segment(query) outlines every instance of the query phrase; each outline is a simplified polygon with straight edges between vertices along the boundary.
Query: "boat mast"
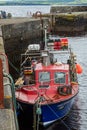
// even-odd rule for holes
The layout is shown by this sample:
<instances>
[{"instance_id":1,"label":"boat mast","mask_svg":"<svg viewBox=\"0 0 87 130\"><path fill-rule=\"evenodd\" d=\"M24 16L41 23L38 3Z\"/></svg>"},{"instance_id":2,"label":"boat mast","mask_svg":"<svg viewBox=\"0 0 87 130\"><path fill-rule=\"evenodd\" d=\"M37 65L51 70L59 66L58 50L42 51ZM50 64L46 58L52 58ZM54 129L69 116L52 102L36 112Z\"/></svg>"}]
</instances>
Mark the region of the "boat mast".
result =
<instances>
[{"instance_id":1,"label":"boat mast","mask_svg":"<svg viewBox=\"0 0 87 130\"><path fill-rule=\"evenodd\" d=\"M46 25L44 29L45 37L45 46L43 51L42 52L43 61L43 65L47 66L50 65L50 61L49 52L47 46L47 27Z\"/></svg>"},{"instance_id":2,"label":"boat mast","mask_svg":"<svg viewBox=\"0 0 87 130\"><path fill-rule=\"evenodd\" d=\"M47 28L46 25L44 31L45 29L45 50L47 50Z\"/></svg>"}]
</instances>

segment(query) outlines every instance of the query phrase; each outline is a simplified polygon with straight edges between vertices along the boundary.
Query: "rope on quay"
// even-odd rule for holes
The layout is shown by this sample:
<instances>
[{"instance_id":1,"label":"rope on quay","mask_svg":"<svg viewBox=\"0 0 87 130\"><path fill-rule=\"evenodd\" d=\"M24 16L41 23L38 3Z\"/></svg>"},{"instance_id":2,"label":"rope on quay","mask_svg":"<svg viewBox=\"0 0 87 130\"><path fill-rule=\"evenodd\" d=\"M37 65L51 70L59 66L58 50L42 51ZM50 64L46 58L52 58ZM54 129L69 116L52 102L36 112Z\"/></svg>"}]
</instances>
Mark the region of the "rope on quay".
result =
<instances>
[{"instance_id":1,"label":"rope on quay","mask_svg":"<svg viewBox=\"0 0 87 130\"><path fill-rule=\"evenodd\" d=\"M15 120L16 130L19 130L18 122L17 118L16 109L16 104L15 91L15 86L12 78L9 74L5 73L4 72L4 77L7 77L9 79L10 83L8 84L7 82L7 85L10 85L12 94L12 100L13 104L14 116ZM6 84L5 83L5 85L6 85Z\"/></svg>"},{"instance_id":2,"label":"rope on quay","mask_svg":"<svg viewBox=\"0 0 87 130\"><path fill-rule=\"evenodd\" d=\"M39 130L40 117L41 113L41 105L39 104L41 101L41 96L36 102L33 108L33 113L34 119L33 126L33 130Z\"/></svg>"}]
</instances>

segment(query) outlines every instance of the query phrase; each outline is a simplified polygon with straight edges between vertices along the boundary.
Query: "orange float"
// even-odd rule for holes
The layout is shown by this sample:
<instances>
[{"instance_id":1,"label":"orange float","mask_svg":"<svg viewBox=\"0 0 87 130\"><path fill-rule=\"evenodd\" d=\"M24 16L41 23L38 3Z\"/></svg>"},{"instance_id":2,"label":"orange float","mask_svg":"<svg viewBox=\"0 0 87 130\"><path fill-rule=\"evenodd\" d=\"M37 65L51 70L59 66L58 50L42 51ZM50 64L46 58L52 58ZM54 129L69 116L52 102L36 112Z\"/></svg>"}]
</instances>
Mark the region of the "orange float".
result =
<instances>
[{"instance_id":1,"label":"orange float","mask_svg":"<svg viewBox=\"0 0 87 130\"><path fill-rule=\"evenodd\" d=\"M76 72L79 74L81 74L83 70L80 64L76 64Z\"/></svg>"},{"instance_id":2,"label":"orange float","mask_svg":"<svg viewBox=\"0 0 87 130\"><path fill-rule=\"evenodd\" d=\"M62 38L61 41L61 45L64 46L68 46L68 39L66 38Z\"/></svg>"}]
</instances>

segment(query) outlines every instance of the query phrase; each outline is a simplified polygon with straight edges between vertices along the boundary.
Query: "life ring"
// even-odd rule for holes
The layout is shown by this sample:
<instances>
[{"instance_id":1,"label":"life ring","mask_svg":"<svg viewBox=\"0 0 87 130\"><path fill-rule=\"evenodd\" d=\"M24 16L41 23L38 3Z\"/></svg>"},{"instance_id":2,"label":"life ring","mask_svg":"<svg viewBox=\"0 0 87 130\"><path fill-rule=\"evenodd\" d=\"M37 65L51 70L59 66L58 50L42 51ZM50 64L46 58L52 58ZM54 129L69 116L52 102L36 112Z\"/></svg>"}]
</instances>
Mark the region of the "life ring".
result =
<instances>
[{"instance_id":1,"label":"life ring","mask_svg":"<svg viewBox=\"0 0 87 130\"><path fill-rule=\"evenodd\" d=\"M57 90L57 92L61 95L66 96L71 94L72 92L72 87L70 86L59 86Z\"/></svg>"}]
</instances>

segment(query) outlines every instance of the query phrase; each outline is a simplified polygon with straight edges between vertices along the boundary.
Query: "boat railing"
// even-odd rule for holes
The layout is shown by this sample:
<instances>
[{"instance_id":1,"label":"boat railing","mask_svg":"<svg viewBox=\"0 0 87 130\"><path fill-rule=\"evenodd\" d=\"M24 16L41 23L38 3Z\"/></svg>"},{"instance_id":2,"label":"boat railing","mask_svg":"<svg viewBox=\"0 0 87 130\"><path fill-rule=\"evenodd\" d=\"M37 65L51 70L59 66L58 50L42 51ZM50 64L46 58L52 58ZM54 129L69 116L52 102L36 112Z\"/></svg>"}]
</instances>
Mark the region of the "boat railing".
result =
<instances>
[{"instance_id":1,"label":"boat railing","mask_svg":"<svg viewBox=\"0 0 87 130\"><path fill-rule=\"evenodd\" d=\"M59 50L61 51L57 50L49 50L49 53L58 54L69 54L70 53L69 49L67 50L63 51L65 50Z\"/></svg>"}]
</instances>

